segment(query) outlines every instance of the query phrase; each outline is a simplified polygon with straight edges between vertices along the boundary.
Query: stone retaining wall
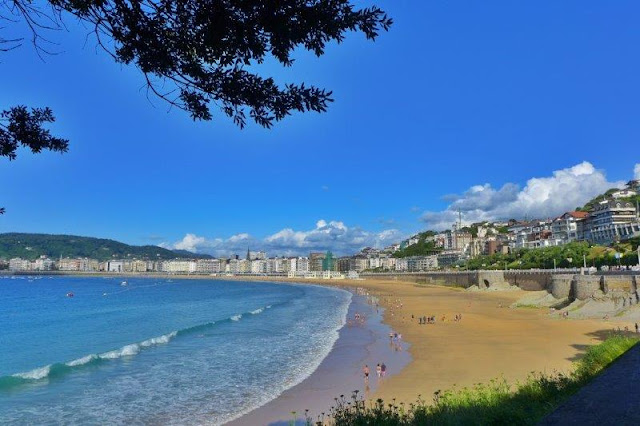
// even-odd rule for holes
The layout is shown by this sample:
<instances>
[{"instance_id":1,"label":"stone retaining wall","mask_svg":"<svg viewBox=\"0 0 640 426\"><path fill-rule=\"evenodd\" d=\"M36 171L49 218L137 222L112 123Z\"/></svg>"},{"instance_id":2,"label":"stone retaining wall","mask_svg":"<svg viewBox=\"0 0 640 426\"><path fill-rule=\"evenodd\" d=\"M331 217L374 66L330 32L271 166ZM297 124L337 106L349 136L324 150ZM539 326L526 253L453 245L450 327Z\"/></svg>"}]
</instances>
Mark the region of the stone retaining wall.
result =
<instances>
[{"instance_id":1,"label":"stone retaining wall","mask_svg":"<svg viewBox=\"0 0 640 426\"><path fill-rule=\"evenodd\" d=\"M566 274L560 274L551 276L551 281L549 291L556 299L560 299L569 298L571 294L572 286L574 275Z\"/></svg>"},{"instance_id":2,"label":"stone retaining wall","mask_svg":"<svg viewBox=\"0 0 640 426\"><path fill-rule=\"evenodd\" d=\"M590 298L599 291L603 290L604 281L604 277L602 276L576 275L572 283L572 295L575 299L580 300L586 300Z\"/></svg>"}]
</instances>

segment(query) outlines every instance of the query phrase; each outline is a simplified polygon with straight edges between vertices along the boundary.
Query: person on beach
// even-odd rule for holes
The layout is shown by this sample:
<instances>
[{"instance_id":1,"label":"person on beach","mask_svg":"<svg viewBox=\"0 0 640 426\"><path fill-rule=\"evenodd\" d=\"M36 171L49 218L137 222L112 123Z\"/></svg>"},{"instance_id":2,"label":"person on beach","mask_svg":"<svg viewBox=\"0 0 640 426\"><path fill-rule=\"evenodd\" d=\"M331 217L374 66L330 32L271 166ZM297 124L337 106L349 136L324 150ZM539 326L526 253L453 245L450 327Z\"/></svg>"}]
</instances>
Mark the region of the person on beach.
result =
<instances>
[{"instance_id":1,"label":"person on beach","mask_svg":"<svg viewBox=\"0 0 640 426\"><path fill-rule=\"evenodd\" d=\"M376 367L376 369L377 377L380 378L381 376L381 366L379 362Z\"/></svg>"},{"instance_id":2,"label":"person on beach","mask_svg":"<svg viewBox=\"0 0 640 426\"><path fill-rule=\"evenodd\" d=\"M386 366L383 361L383 363L381 365L381 376L384 377L385 377L386 373Z\"/></svg>"},{"instance_id":3,"label":"person on beach","mask_svg":"<svg viewBox=\"0 0 640 426\"><path fill-rule=\"evenodd\" d=\"M369 369L368 365L365 364L364 368L363 366L363 371L365 382L368 383L370 370Z\"/></svg>"},{"instance_id":4,"label":"person on beach","mask_svg":"<svg viewBox=\"0 0 640 426\"><path fill-rule=\"evenodd\" d=\"M636 333L639 333L640 332L640 328L638 324L639 323L635 323L635 327Z\"/></svg>"}]
</instances>

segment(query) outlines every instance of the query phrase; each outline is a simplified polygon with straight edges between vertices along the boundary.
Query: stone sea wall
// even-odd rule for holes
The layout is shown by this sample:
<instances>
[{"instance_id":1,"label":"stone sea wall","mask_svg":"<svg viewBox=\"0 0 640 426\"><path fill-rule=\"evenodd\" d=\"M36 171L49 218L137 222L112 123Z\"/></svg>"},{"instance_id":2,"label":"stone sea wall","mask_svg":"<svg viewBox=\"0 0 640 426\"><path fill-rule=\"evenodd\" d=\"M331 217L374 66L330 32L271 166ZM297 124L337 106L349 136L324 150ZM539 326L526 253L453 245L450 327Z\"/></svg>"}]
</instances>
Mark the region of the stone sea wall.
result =
<instances>
[{"instance_id":1,"label":"stone sea wall","mask_svg":"<svg viewBox=\"0 0 640 426\"><path fill-rule=\"evenodd\" d=\"M464 288L475 287L488 290L497 290L515 287L528 291L537 291L546 290L557 299L586 300L594 297L607 296L622 300L626 303L638 303L640 296L638 289L640 282L640 276L637 272L629 271L619 274L611 273L592 275L585 275L578 273L557 273L553 271L469 271L467 272L435 272L415 273L363 274L363 278L372 279L393 279L421 283L460 287Z\"/></svg>"}]
</instances>

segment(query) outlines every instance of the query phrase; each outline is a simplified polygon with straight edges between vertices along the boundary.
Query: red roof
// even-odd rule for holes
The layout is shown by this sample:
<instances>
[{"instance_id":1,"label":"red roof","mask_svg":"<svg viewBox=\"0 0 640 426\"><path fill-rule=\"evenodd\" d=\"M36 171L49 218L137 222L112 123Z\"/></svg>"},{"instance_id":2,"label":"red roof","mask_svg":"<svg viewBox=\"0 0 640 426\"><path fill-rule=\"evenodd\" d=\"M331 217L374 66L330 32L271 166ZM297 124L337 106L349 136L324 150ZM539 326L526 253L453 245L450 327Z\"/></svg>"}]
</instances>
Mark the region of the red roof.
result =
<instances>
[{"instance_id":1,"label":"red roof","mask_svg":"<svg viewBox=\"0 0 640 426\"><path fill-rule=\"evenodd\" d=\"M587 217L588 216L588 212L580 211L575 211L566 213L577 219L582 219Z\"/></svg>"}]
</instances>

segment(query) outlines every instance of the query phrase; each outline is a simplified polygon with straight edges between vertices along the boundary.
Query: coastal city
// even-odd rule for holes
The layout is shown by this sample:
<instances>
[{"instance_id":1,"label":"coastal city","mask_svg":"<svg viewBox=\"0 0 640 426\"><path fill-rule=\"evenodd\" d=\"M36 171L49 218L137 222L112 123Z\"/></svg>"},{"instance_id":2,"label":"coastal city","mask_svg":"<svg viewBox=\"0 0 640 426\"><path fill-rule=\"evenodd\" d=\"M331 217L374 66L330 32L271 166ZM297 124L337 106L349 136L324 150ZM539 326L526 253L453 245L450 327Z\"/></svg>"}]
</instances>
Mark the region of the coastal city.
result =
<instances>
[{"instance_id":1,"label":"coastal city","mask_svg":"<svg viewBox=\"0 0 640 426\"><path fill-rule=\"evenodd\" d=\"M331 251L311 252L308 256L270 257L263 251L252 251L248 248L246 254L220 258L184 258L164 260L140 259L114 259L102 261L88 258L56 258L44 255L34 260L18 258L0 259L0 268L15 272L59 271L71 272L201 274L250 275L275 275L279 276L334 279L339 278L353 278L364 272L414 272L449 269L461 266L470 259L499 253L506 254L521 249L537 249L564 245L583 241L602 246L607 246L617 242L623 242L640 236L640 212L636 198L640 193L640 180L632 180L627 183L625 188L610 191L597 199L589 209L566 212L553 219L513 220L502 222L486 222L463 226L462 220L452 225L451 229L441 232L429 231L417 234L402 241L384 248L366 247L356 254L336 257ZM410 255L410 248L421 244L423 255Z\"/></svg>"},{"instance_id":2,"label":"coastal city","mask_svg":"<svg viewBox=\"0 0 640 426\"><path fill-rule=\"evenodd\" d=\"M0 73L4 80L0 127L0 425L418 426L427 425L603 426L640 425L640 155L639 2L583 0L574 2L333 0L188 0L102 1L0 0Z\"/></svg>"}]
</instances>

